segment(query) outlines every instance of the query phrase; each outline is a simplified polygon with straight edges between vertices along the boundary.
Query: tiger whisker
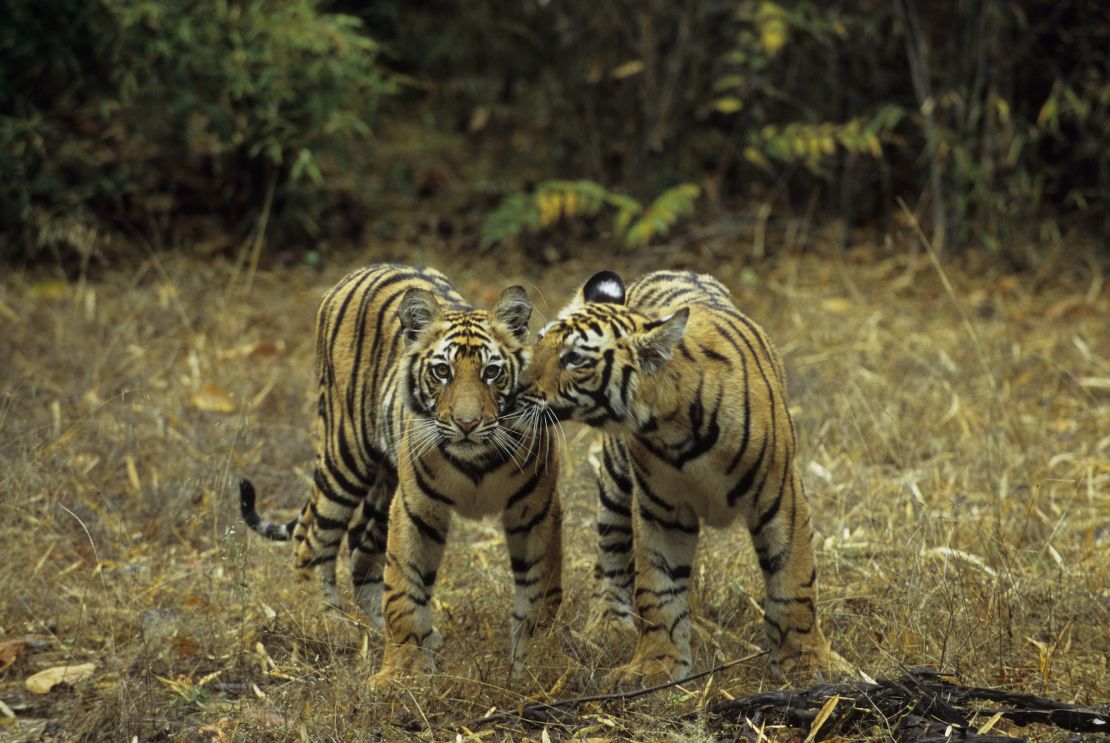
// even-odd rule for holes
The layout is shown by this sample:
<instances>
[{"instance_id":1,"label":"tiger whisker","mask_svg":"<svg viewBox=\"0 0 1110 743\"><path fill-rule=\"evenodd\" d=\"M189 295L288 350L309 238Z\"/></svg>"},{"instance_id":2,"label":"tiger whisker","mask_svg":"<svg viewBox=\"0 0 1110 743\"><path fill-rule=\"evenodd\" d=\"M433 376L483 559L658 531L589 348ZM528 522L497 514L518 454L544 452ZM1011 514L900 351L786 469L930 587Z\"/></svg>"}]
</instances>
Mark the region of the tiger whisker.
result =
<instances>
[{"instance_id":1,"label":"tiger whisker","mask_svg":"<svg viewBox=\"0 0 1110 743\"><path fill-rule=\"evenodd\" d=\"M494 431L490 438L492 445L496 448L504 455L510 458L516 466L519 472L523 470L523 462L517 458L517 448L510 446L513 442L511 437L502 428L494 429Z\"/></svg>"}]
</instances>

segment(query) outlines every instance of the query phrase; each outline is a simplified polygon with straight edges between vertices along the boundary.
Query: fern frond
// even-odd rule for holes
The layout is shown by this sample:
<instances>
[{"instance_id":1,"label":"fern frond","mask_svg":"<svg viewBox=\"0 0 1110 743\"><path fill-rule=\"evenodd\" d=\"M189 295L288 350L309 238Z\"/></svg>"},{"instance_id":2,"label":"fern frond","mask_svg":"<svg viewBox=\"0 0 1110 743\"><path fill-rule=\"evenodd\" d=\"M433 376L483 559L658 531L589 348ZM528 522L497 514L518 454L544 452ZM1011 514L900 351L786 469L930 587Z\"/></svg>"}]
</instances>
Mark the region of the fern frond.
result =
<instances>
[{"instance_id":1,"label":"fern frond","mask_svg":"<svg viewBox=\"0 0 1110 743\"><path fill-rule=\"evenodd\" d=\"M641 247L654 238L667 232L677 221L680 217L692 212L694 203L701 193L700 187L692 183L683 183L664 191L644 210L643 215L624 233L624 242L631 247Z\"/></svg>"},{"instance_id":2,"label":"fern frond","mask_svg":"<svg viewBox=\"0 0 1110 743\"><path fill-rule=\"evenodd\" d=\"M610 190L591 180L550 180L539 183L532 194L517 193L507 196L483 224L480 246L483 250L505 239L524 232L547 228L564 219L596 216L608 207L614 209L613 234L629 247L637 247L668 231L679 218L692 210L693 202L700 196L700 187L690 183L681 184L664 192L647 208L631 196Z\"/></svg>"},{"instance_id":3,"label":"fern frond","mask_svg":"<svg viewBox=\"0 0 1110 743\"><path fill-rule=\"evenodd\" d=\"M518 235L524 230L537 228L540 223L540 212L533 194L515 193L504 198L499 206L485 220L481 232L480 249L485 250L504 239Z\"/></svg>"}]
</instances>

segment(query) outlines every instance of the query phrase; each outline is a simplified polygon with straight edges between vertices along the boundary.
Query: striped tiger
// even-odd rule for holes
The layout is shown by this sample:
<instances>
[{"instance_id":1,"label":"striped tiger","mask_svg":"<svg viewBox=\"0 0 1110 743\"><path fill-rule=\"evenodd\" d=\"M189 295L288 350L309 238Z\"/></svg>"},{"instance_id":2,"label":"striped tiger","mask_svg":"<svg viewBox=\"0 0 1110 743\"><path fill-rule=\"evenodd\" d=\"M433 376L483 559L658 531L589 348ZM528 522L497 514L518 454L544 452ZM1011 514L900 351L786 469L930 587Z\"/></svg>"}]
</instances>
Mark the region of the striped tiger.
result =
<instances>
[{"instance_id":1,"label":"striped tiger","mask_svg":"<svg viewBox=\"0 0 1110 743\"><path fill-rule=\"evenodd\" d=\"M766 586L764 624L771 647L772 670L781 677L788 670L827 665L833 655L815 617L816 587L810 511L795 464L795 429L787 406L785 367L766 333L736 308L726 287L708 275L671 271L652 272L626 286L619 275L605 270L587 281L559 317L540 332L519 395L530 420L537 423L546 416L581 422L604 431L597 481L599 501L599 557L596 568L604 597L597 622L607 630L639 630L636 649L623 675L680 678L691 668L688 592L700 525L725 526L741 515L751 535Z\"/></svg>"},{"instance_id":2,"label":"striped tiger","mask_svg":"<svg viewBox=\"0 0 1110 743\"><path fill-rule=\"evenodd\" d=\"M295 567L302 578L318 567L325 602L337 607L336 560L342 538L346 535L352 581L358 604L376 626L384 624L387 640L376 684L398 675L432 671L431 651L435 642L429 606L453 511L469 518L500 512L516 586L511 620L513 669L517 672L535 628L551 619L561 600L561 507L556 487L559 460L549 432L537 432L529 438L514 429L515 390L531 352L526 343L532 304L520 286L504 289L489 311L473 310L440 271L396 265L373 265L350 273L324 295L316 316L316 367L318 399L314 433L316 456L313 490L297 517L283 525L264 520L255 511L255 492L249 480L241 482L241 515L250 528L270 539L295 541Z\"/></svg>"}]
</instances>

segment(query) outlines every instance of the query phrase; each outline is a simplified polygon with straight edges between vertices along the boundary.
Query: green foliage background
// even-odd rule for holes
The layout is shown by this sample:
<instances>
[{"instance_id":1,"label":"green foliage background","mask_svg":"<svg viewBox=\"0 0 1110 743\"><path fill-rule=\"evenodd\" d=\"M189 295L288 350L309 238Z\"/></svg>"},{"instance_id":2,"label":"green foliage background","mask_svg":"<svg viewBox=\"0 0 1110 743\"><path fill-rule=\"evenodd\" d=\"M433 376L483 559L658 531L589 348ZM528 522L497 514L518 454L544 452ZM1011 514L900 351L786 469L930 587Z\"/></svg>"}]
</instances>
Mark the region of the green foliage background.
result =
<instances>
[{"instance_id":1,"label":"green foliage background","mask_svg":"<svg viewBox=\"0 0 1110 743\"><path fill-rule=\"evenodd\" d=\"M264 221L268 239L311 250L313 243L375 219L383 211L383 187L370 187L394 131L428 143L446 134L501 154L484 172L467 171L456 188L493 196L477 219L486 223L474 242L487 246L567 220L614 212L597 230L632 247L659 239L695 207L707 215L744 213L764 203L780 214L817 211L852 226L880 223L896 213L899 196L916 209L938 246L1002 248L1013 235L1081 227L1106 234L1110 225L1110 7L1098 0L919 0L810 2L805 0L617 0L600 4L583 0L451 3L206 0L170 4L159 0L46 0L37 4L0 0L0 256L24 258L65 239L74 229L158 236L162 243L209 229L246 237ZM540 220L536 204L572 183L583 201L554 220ZM634 224L631 213L646 209L654 221Z\"/></svg>"}]
</instances>

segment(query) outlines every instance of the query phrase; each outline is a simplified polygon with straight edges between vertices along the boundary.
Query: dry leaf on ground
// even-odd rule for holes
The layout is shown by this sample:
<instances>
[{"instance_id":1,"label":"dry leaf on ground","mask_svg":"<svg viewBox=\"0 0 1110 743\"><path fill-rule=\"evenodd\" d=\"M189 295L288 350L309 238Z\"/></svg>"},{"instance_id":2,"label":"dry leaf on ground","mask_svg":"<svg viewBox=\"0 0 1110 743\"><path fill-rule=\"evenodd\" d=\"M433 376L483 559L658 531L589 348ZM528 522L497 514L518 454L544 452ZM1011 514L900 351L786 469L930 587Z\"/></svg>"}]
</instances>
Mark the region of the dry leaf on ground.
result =
<instances>
[{"instance_id":1,"label":"dry leaf on ground","mask_svg":"<svg viewBox=\"0 0 1110 743\"><path fill-rule=\"evenodd\" d=\"M26 680L25 685L28 691L37 694L46 694L59 684L74 684L92 676L96 666L93 662L83 664L59 666L50 668L35 674Z\"/></svg>"},{"instance_id":2,"label":"dry leaf on ground","mask_svg":"<svg viewBox=\"0 0 1110 743\"><path fill-rule=\"evenodd\" d=\"M225 389L216 384L209 384L193 393L192 400L193 406L202 411L228 414L236 412L237 406Z\"/></svg>"},{"instance_id":3,"label":"dry leaf on ground","mask_svg":"<svg viewBox=\"0 0 1110 743\"><path fill-rule=\"evenodd\" d=\"M24 640L14 640L0 643L0 672L14 665L27 652L27 642Z\"/></svg>"}]
</instances>

